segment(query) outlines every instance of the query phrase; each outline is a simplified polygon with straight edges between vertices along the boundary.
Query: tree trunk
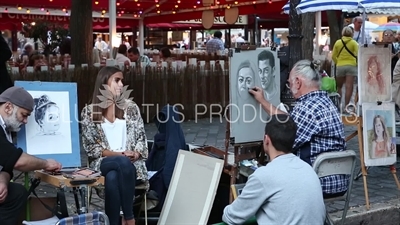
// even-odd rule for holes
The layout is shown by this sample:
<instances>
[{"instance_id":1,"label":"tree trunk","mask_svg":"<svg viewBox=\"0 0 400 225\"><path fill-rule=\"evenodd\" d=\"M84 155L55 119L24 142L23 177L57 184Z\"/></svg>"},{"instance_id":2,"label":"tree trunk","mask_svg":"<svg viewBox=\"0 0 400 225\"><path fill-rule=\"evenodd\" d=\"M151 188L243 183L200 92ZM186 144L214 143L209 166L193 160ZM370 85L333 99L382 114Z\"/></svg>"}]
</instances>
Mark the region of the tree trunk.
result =
<instances>
[{"instance_id":1,"label":"tree trunk","mask_svg":"<svg viewBox=\"0 0 400 225\"><path fill-rule=\"evenodd\" d=\"M291 0L290 2L289 23L289 36L288 34L289 42L289 53L290 57L289 62L289 71L291 70L294 64L302 58L302 43L301 41L302 37L301 33L302 25L302 17L296 13L296 7L300 2L300 0Z\"/></svg>"},{"instance_id":2,"label":"tree trunk","mask_svg":"<svg viewBox=\"0 0 400 225\"><path fill-rule=\"evenodd\" d=\"M341 36L341 32L339 26L340 23L342 23L342 21L338 21L337 14L336 16L336 11L332 10L330 10L326 12L327 14L329 29L330 35L330 49L332 50L333 47L335 43Z\"/></svg>"},{"instance_id":3,"label":"tree trunk","mask_svg":"<svg viewBox=\"0 0 400 225\"><path fill-rule=\"evenodd\" d=\"M71 0L71 7L70 26L69 26L71 37L71 64L73 64L77 67L79 67L83 64L92 64L93 41L92 12L92 0Z\"/></svg>"},{"instance_id":4,"label":"tree trunk","mask_svg":"<svg viewBox=\"0 0 400 225\"><path fill-rule=\"evenodd\" d=\"M302 22L305 26L302 27L302 33L303 37L302 41L303 53L302 58L304 59L313 60L314 45L313 44L314 34L315 14L316 13L304 13L306 14L302 14Z\"/></svg>"}]
</instances>

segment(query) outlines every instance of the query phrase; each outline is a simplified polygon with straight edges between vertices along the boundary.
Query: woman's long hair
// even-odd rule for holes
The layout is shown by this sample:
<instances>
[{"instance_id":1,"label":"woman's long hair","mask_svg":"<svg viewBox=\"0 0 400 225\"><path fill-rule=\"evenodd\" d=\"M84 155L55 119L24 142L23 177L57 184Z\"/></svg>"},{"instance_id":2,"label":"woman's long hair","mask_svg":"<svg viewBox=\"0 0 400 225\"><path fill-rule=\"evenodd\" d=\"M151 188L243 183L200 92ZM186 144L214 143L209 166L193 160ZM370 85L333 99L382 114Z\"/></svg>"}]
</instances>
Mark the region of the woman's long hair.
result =
<instances>
[{"instance_id":1,"label":"woman's long hair","mask_svg":"<svg viewBox=\"0 0 400 225\"><path fill-rule=\"evenodd\" d=\"M105 89L104 85L108 85L108 81L111 76L116 73L120 72L122 73L123 72L119 69L115 67L107 66L109 67L103 67L99 72L96 79L91 103L92 105L92 118L93 122L98 123L102 122L103 120L103 116L105 115L107 108L104 108L100 107L101 100L100 100L98 96L102 96L102 94L99 90L105 90ZM124 117L124 111L118 107L114 107L115 113L115 117L119 119L123 119Z\"/></svg>"},{"instance_id":2,"label":"woman's long hair","mask_svg":"<svg viewBox=\"0 0 400 225\"><path fill-rule=\"evenodd\" d=\"M378 119L381 122L383 131L383 138L385 143L387 143L389 140L389 136L388 132L387 127L383 118L381 115L376 115L373 119L373 129L372 140L375 141L377 140L377 136L375 128L377 121Z\"/></svg>"}]
</instances>

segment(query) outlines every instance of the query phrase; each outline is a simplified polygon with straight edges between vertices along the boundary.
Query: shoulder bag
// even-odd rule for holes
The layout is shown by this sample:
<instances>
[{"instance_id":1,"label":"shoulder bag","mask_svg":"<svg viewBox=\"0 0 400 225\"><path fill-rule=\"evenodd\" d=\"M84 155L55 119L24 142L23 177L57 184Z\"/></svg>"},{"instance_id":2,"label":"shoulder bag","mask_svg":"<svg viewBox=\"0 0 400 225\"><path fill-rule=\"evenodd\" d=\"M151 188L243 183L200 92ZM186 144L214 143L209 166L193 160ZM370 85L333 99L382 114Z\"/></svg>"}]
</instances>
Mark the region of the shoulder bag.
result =
<instances>
[{"instance_id":1,"label":"shoulder bag","mask_svg":"<svg viewBox=\"0 0 400 225\"><path fill-rule=\"evenodd\" d=\"M356 56L350 51L346 45L346 44L343 40L342 38L341 40L342 42L344 47L350 55L351 55L356 59L356 63L358 61L357 56Z\"/></svg>"}]
</instances>

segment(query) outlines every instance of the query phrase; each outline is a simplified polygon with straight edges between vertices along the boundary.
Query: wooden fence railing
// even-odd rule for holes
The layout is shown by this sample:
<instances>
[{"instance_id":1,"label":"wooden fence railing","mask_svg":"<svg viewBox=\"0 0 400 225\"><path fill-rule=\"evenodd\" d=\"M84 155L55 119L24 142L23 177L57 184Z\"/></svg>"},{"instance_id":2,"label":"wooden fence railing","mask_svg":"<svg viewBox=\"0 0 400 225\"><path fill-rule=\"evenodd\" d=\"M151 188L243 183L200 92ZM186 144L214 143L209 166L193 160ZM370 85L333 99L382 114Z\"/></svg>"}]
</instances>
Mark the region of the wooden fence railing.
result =
<instances>
[{"instance_id":1,"label":"wooden fence railing","mask_svg":"<svg viewBox=\"0 0 400 225\"><path fill-rule=\"evenodd\" d=\"M223 109L229 104L229 74L227 70L217 66L207 70L199 66L188 66L183 69L172 69L153 67L148 67L144 69L134 67L124 71L124 85L129 85L128 89L132 91L131 96L141 109L143 118L146 122L150 122L159 110L166 104L176 104L177 108L182 114L185 120L208 117L210 112L210 105L214 104L214 111L218 110L216 107ZM76 82L78 87L78 106L79 112L86 104L90 103L94 87L94 83L98 72L101 68L93 67L84 67L71 70L50 71L29 73L13 73L13 80L52 82Z\"/></svg>"}]
</instances>

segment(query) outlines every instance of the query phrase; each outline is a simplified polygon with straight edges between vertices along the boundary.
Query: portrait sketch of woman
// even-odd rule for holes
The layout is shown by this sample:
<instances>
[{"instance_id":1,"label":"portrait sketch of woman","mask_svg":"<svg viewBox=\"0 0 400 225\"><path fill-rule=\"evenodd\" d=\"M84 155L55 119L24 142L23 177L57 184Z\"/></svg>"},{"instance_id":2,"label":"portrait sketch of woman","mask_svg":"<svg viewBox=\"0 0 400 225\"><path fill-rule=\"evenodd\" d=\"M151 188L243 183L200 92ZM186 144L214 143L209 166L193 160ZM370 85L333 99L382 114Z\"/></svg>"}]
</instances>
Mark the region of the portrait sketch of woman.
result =
<instances>
[{"instance_id":1,"label":"portrait sketch of woman","mask_svg":"<svg viewBox=\"0 0 400 225\"><path fill-rule=\"evenodd\" d=\"M47 92L39 92L33 91L36 93L31 93L34 98L34 109L29 118L26 126L27 150L29 154L38 155L43 154L72 153L70 128L69 105L68 93Z\"/></svg>"},{"instance_id":2,"label":"portrait sketch of woman","mask_svg":"<svg viewBox=\"0 0 400 225\"><path fill-rule=\"evenodd\" d=\"M377 109L378 105L375 104L370 105L376 105L366 109L364 120L364 144L365 142L364 149L365 160L367 166L392 165L396 160L396 145L395 132L393 128L395 127L394 121L394 113L389 110L383 110Z\"/></svg>"},{"instance_id":3,"label":"portrait sketch of woman","mask_svg":"<svg viewBox=\"0 0 400 225\"><path fill-rule=\"evenodd\" d=\"M57 132L59 130L61 121L60 120L60 110L56 103L52 102L47 95L43 95L38 98L35 98L34 101L35 102L34 113L35 120L40 129L40 133L37 134L42 135L58 135L61 133Z\"/></svg>"}]
</instances>

